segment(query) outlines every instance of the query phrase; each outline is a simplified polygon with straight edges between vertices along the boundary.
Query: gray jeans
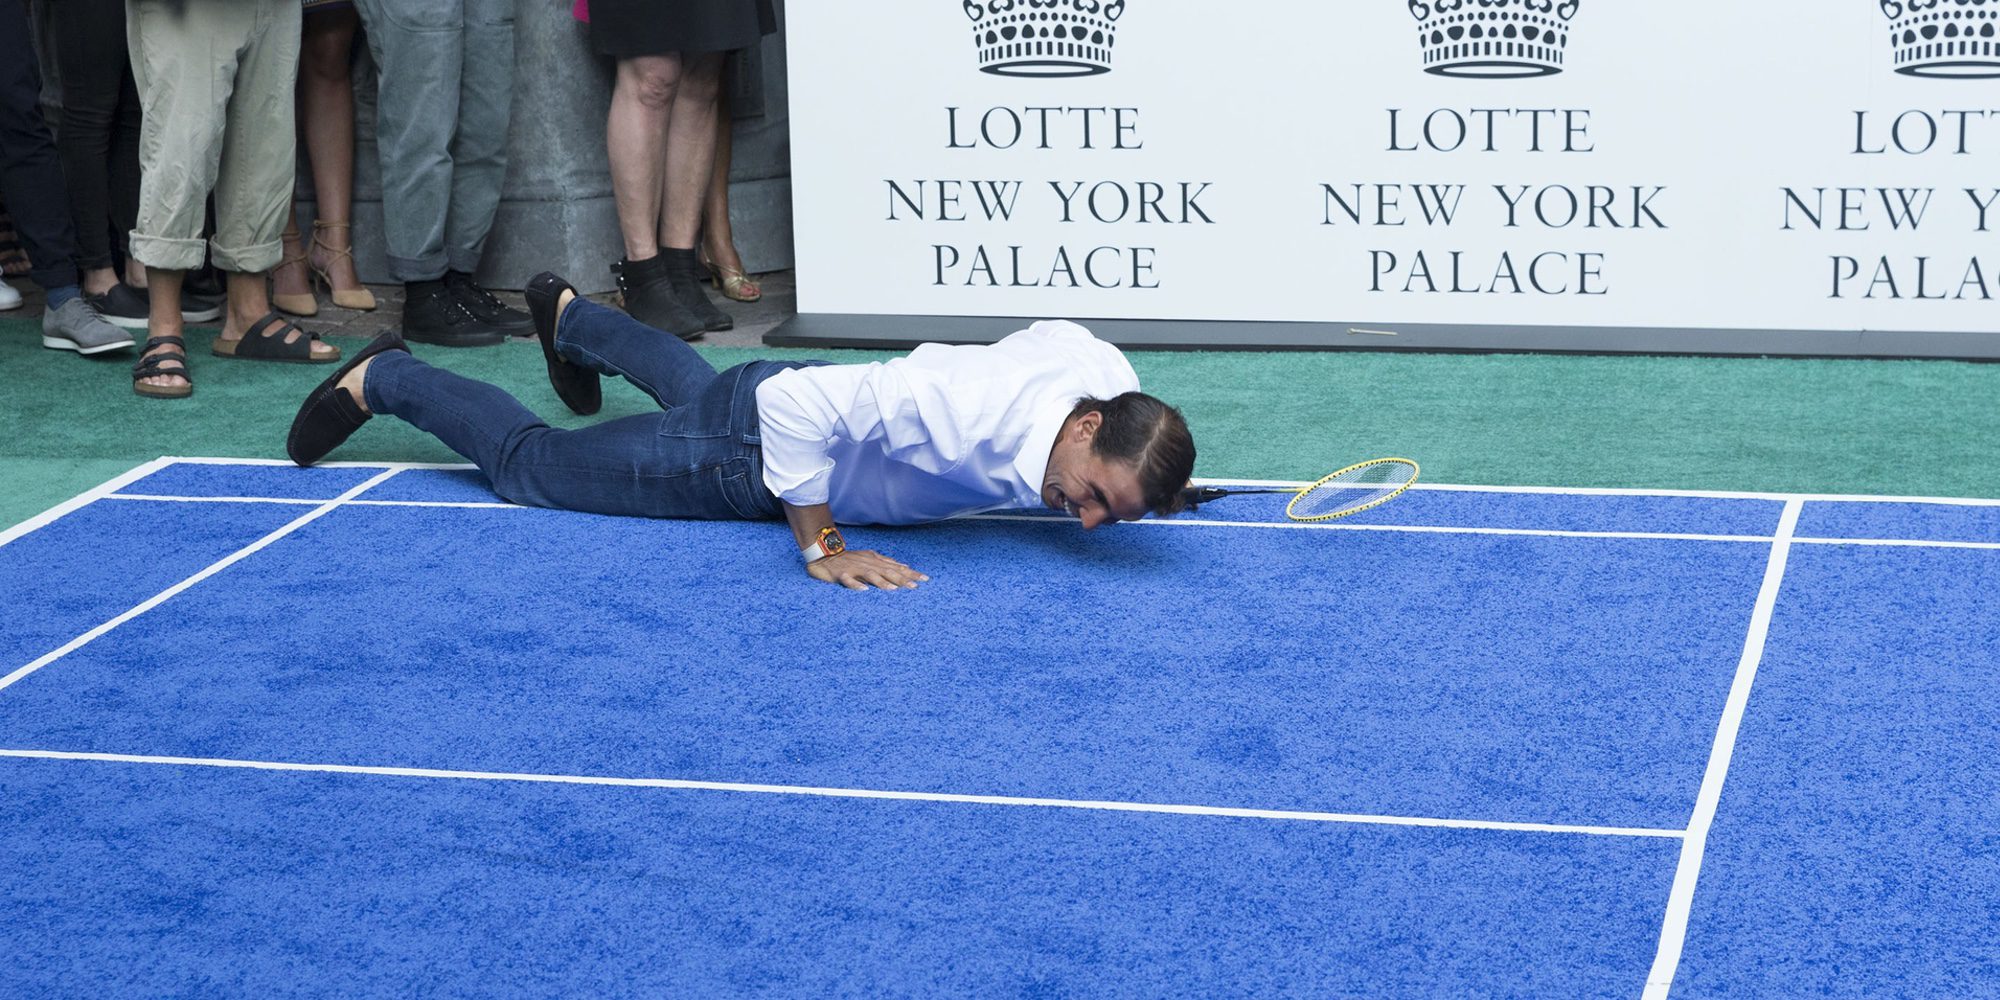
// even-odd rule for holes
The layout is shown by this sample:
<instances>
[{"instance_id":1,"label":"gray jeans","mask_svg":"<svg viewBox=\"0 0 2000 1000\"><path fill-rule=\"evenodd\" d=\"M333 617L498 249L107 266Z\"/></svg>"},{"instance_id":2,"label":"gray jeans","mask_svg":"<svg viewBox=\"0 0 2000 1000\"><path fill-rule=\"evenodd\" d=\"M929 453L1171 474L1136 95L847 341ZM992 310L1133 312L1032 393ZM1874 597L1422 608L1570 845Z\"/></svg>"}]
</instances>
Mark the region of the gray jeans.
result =
<instances>
[{"instance_id":1,"label":"gray jeans","mask_svg":"<svg viewBox=\"0 0 2000 1000\"><path fill-rule=\"evenodd\" d=\"M516 0L357 0L370 50L378 69L378 110L376 134L382 177L385 239L391 273L401 281L435 280L448 269L470 273L476 270L500 200L511 106Z\"/></svg>"}]
</instances>

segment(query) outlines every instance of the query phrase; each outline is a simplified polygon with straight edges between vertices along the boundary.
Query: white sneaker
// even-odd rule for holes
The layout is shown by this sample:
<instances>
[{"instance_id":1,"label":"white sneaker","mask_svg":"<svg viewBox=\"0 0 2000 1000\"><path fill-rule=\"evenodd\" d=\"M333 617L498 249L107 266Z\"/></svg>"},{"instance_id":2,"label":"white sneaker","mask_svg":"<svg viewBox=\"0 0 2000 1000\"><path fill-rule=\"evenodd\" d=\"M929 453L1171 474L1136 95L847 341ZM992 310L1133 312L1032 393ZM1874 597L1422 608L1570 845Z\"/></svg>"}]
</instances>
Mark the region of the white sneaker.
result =
<instances>
[{"instance_id":1,"label":"white sneaker","mask_svg":"<svg viewBox=\"0 0 2000 1000\"><path fill-rule=\"evenodd\" d=\"M131 333L105 321L84 297L79 296L66 302L58 309L46 311L43 317L43 347L70 351L88 355L134 347L136 343Z\"/></svg>"},{"instance_id":2,"label":"white sneaker","mask_svg":"<svg viewBox=\"0 0 2000 1000\"><path fill-rule=\"evenodd\" d=\"M23 304L23 295L4 280L0 278L0 311L8 311L20 308Z\"/></svg>"}]
</instances>

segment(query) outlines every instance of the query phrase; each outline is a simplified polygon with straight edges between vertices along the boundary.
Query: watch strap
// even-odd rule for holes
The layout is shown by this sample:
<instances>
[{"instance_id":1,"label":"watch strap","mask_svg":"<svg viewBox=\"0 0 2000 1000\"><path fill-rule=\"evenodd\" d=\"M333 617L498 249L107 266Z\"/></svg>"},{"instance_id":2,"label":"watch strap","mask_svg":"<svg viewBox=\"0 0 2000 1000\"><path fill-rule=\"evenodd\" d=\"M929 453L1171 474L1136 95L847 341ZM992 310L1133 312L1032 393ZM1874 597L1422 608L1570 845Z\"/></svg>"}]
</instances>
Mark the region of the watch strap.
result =
<instances>
[{"instance_id":1,"label":"watch strap","mask_svg":"<svg viewBox=\"0 0 2000 1000\"><path fill-rule=\"evenodd\" d=\"M845 550L844 540L836 527L830 526L821 530L815 539L800 551L804 564L809 565L817 561Z\"/></svg>"}]
</instances>

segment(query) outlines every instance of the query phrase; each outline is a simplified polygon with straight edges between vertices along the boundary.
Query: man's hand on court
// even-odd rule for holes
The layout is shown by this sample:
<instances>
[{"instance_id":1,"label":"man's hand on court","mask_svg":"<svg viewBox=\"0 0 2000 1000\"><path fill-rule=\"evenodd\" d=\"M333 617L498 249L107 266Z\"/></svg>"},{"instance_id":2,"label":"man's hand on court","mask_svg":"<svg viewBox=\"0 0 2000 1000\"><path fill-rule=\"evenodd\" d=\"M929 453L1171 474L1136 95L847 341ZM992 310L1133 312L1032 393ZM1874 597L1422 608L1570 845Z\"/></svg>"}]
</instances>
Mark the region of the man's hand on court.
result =
<instances>
[{"instance_id":1,"label":"man's hand on court","mask_svg":"<svg viewBox=\"0 0 2000 1000\"><path fill-rule=\"evenodd\" d=\"M874 587L886 590L913 588L930 578L902 563L871 550L849 550L816 560L806 565L807 573L824 582L837 583L854 590L865 590Z\"/></svg>"}]
</instances>

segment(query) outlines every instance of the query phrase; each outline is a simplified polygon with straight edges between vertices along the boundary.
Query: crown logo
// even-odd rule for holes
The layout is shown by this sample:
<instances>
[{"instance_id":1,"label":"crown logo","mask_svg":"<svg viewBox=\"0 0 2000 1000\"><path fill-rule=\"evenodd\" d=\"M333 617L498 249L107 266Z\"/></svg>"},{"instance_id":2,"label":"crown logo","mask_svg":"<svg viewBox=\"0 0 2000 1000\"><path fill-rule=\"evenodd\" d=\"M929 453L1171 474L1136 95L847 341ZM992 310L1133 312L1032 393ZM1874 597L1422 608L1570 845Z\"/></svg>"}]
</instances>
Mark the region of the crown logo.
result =
<instances>
[{"instance_id":1,"label":"crown logo","mask_svg":"<svg viewBox=\"0 0 2000 1000\"><path fill-rule=\"evenodd\" d=\"M1583 0L1408 0L1409 9L1419 23L1425 71L1441 76L1495 79L1545 76L1561 73L1572 20Z\"/></svg>"},{"instance_id":2,"label":"crown logo","mask_svg":"<svg viewBox=\"0 0 2000 1000\"><path fill-rule=\"evenodd\" d=\"M2000 78L2000 5L1986 0L1880 0L1880 7L1891 23L1891 43L1896 71L1905 75L1940 78Z\"/></svg>"},{"instance_id":3,"label":"crown logo","mask_svg":"<svg viewBox=\"0 0 2000 1000\"><path fill-rule=\"evenodd\" d=\"M963 8L972 21L976 53L981 71L997 75L1025 77L1070 77L1109 73L1116 23L1126 8L1125 0L961 0Z\"/></svg>"}]
</instances>

